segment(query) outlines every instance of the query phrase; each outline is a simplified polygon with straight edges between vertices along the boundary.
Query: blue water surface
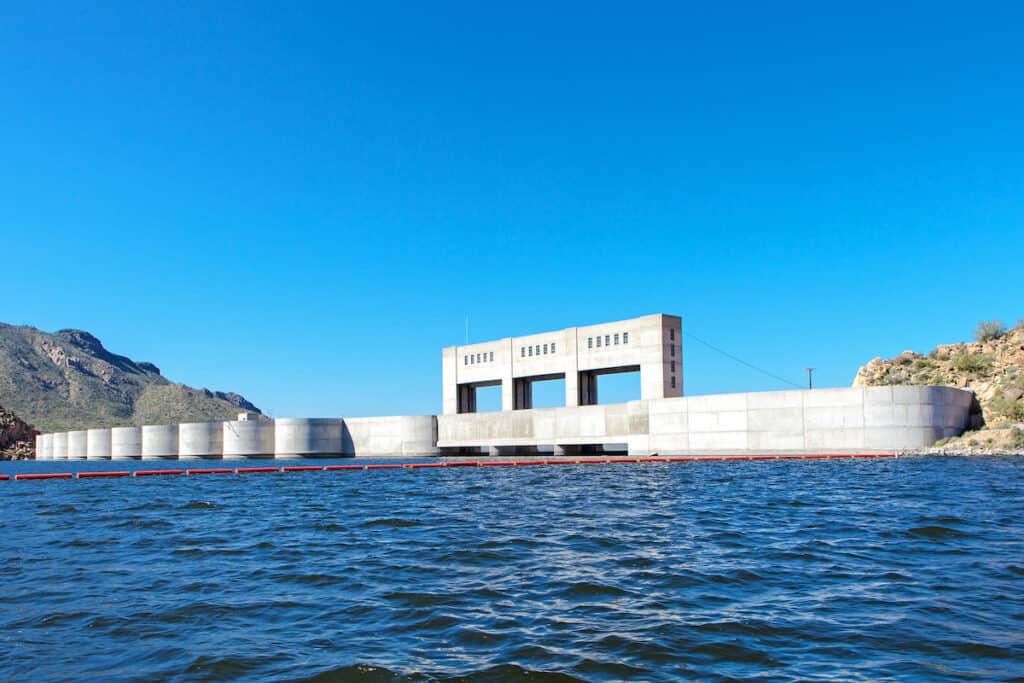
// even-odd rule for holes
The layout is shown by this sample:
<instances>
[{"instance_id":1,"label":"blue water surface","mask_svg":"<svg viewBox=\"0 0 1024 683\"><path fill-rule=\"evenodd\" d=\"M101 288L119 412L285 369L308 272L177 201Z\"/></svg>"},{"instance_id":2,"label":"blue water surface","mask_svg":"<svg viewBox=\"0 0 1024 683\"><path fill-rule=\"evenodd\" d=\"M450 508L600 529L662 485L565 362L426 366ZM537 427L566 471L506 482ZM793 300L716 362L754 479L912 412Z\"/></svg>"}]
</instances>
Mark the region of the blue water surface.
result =
<instances>
[{"instance_id":1,"label":"blue water surface","mask_svg":"<svg viewBox=\"0 0 1024 683\"><path fill-rule=\"evenodd\" d=\"M357 471L147 478L0 482L2 505L0 631L0 679L7 681L433 681L727 681L1024 681L1024 458L929 458L882 460L711 462ZM123 463L2 463L0 473L52 470L123 469Z\"/></svg>"}]
</instances>

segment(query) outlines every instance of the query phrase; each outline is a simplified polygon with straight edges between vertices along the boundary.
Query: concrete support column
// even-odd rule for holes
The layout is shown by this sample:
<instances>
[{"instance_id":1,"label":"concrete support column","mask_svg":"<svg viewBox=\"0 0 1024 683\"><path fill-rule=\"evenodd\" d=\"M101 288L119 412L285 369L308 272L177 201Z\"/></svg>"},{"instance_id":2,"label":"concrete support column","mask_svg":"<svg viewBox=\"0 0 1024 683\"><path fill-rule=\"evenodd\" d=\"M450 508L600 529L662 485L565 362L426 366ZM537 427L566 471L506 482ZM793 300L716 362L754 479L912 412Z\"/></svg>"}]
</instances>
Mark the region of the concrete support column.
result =
<instances>
[{"instance_id":1,"label":"concrete support column","mask_svg":"<svg viewBox=\"0 0 1024 683\"><path fill-rule=\"evenodd\" d=\"M502 401L502 411L515 410L515 404L514 367L515 359L513 353L512 338L507 339L507 347L505 353L507 353L507 359L506 368L503 373L501 381Z\"/></svg>"},{"instance_id":2,"label":"concrete support column","mask_svg":"<svg viewBox=\"0 0 1024 683\"><path fill-rule=\"evenodd\" d=\"M573 453L573 446L565 445L559 445L555 444L553 448L553 455L557 457L563 457L569 455Z\"/></svg>"},{"instance_id":3,"label":"concrete support column","mask_svg":"<svg viewBox=\"0 0 1024 683\"><path fill-rule=\"evenodd\" d=\"M514 409L532 409L532 382L525 379L516 379L514 382Z\"/></svg>"},{"instance_id":4,"label":"concrete support column","mask_svg":"<svg viewBox=\"0 0 1024 683\"><path fill-rule=\"evenodd\" d=\"M565 407L575 407L580 405L578 362L580 350L578 344L578 333L576 328L572 328L567 335L567 340L569 344L569 348L573 351L568 359L564 377L565 393Z\"/></svg>"},{"instance_id":5,"label":"concrete support column","mask_svg":"<svg viewBox=\"0 0 1024 683\"><path fill-rule=\"evenodd\" d=\"M597 385L597 376L591 372L577 372L578 382L578 387L579 405L596 405L598 402Z\"/></svg>"},{"instance_id":6,"label":"concrete support column","mask_svg":"<svg viewBox=\"0 0 1024 683\"><path fill-rule=\"evenodd\" d=\"M477 412L476 397L476 387L469 385L458 385L458 413L473 413Z\"/></svg>"},{"instance_id":7,"label":"concrete support column","mask_svg":"<svg viewBox=\"0 0 1024 683\"><path fill-rule=\"evenodd\" d=\"M445 348L442 353L442 382L443 404L442 408L443 414L455 414L459 412L458 407L458 355L457 348Z\"/></svg>"}]
</instances>

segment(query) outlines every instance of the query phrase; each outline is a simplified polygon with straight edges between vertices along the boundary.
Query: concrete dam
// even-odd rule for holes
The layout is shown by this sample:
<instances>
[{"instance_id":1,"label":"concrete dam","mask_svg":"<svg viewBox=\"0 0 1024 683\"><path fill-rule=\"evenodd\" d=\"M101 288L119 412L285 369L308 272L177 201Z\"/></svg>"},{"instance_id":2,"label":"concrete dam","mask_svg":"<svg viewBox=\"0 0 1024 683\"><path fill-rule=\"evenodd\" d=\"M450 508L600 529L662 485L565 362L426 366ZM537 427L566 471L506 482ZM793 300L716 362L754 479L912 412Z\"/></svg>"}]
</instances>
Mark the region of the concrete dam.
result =
<instances>
[{"instance_id":1,"label":"concrete dam","mask_svg":"<svg viewBox=\"0 0 1024 683\"><path fill-rule=\"evenodd\" d=\"M169 460L276 459L527 453L729 454L888 452L930 446L940 438L959 435L969 426L973 392L945 386L899 386L683 396L681 318L662 314L628 320L444 349L442 353L443 413L439 415L348 418L291 418L271 420L247 412L230 421L90 429L37 435L36 450L38 460ZM597 390L600 375L637 371L640 376L640 400L600 405ZM532 384L551 379L565 380L565 407L533 409ZM502 411L476 412L476 389L501 385Z\"/></svg>"}]
</instances>

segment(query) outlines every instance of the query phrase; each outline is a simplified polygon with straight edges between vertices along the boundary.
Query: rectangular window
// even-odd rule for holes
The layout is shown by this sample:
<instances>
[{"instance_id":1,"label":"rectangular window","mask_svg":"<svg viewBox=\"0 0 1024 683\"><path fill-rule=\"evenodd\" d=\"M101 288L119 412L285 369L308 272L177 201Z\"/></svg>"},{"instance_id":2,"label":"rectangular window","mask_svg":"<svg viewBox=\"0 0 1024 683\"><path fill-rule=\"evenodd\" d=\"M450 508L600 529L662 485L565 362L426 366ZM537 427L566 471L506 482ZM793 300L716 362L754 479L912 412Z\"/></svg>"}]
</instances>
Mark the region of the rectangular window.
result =
<instances>
[{"instance_id":1,"label":"rectangular window","mask_svg":"<svg viewBox=\"0 0 1024 683\"><path fill-rule=\"evenodd\" d=\"M525 357L526 355L526 349L525 347L521 347L521 357Z\"/></svg>"},{"instance_id":2,"label":"rectangular window","mask_svg":"<svg viewBox=\"0 0 1024 683\"><path fill-rule=\"evenodd\" d=\"M468 365L468 355L464 355L464 365Z\"/></svg>"},{"instance_id":3,"label":"rectangular window","mask_svg":"<svg viewBox=\"0 0 1024 683\"><path fill-rule=\"evenodd\" d=\"M541 347L538 343L535 348L536 355L541 355Z\"/></svg>"},{"instance_id":4,"label":"rectangular window","mask_svg":"<svg viewBox=\"0 0 1024 683\"><path fill-rule=\"evenodd\" d=\"M556 344L557 343L553 342L551 344L551 352L552 354L556 353Z\"/></svg>"},{"instance_id":5,"label":"rectangular window","mask_svg":"<svg viewBox=\"0 0 1024 683\"><path fill-rule=\"evenodd\" d=\"M629 333L624 331L623 336L623 344L628 344L629 342Z\"/></svg>"},{"instance_id":6,"label":"rectangular window","mask_svg":"<svg viewBox=\"0 0 1024 683\"><path fill-rule=\"evenodd\" d=\"M674 375L672 376L671 377L671 388L676 388L676 379Z\"/></svg>"},{"instance_id":7,"label":"rectangular window","mask_svg":"<svg viewBox=\"0 0 1024 683\"><path fill-rule=\"evenodd\" d=\"M674 373L676 369L676 364L674 360L672 360L670 366L671 364L670 371Z\"/></svg>"},{"instance_id":8,"label":"rectangular window","mask_svg":"<svg viewBox=\"0 0 1024 683\"><path fill-rule=\"evenodd\" d=\"M605 335L604 340L605 346L609 346L610 344L610 335Z\"/></svg>"},{"instance_id":9,"label":"rectangular window","mask_svg":"<svg viewBox=\"0 0 1024 683\"><path fill-rule=\"evenodd\" d=\"M674 328L670 328L670 340L675 340L675 330Z\"/></svg>"},{"instance_id":10,"label":"rectangular window","mask_svg":"<svg viewBox=\"0 0 1024 683\"><path fill-rule=\"evenodd\" d=\"M596 339L596 345L599 349L601 346L601 336L597 336Z\"/></svg>"},{"instance_id":11,"label":"rectangular window","mask_svg":"<svg viewBox=\"0 0 1024 683\"><path fill-rule=\"evenodd\" d=\"M593 348L593 339L592 337L588 337L587 343L587 347L589 348Z\"/></svg>"},{"instance_id":12,"label":"rectangular window","mask_svg":"<svg viewBox=\"0 0 1024 683\"><path fill-rule=\"evenodd\" d=\"M614 335L614 344L617 345L619 344L619 334L617 333L615 334Z\"/></svg>"},{"instance_id":13,"label":"rectangular window","mask_svg":"<svg viewBox=\"0 0 1024 683\"><path fill-rule=\"evenodd\" d=\"M532 344L529 348L529 356L533 357L533 347Z\"/></svg>"},{"instance_id":14,"label":"rectangular window","mask_svg":"<svg viewBox=\"0 0 1024 683\"><path fill-rule=\"evenodd\" d=\"M490 352L489 357L489 361L493 362L494 360L494 352Z\"/></svg>"},{"instance_id":15,"label":"rectangular window","mask_svg":"<svg viewBox=\"0 0 1024 683\"><path fill-rule=\"evenodd\" d=\"M675 346L674 344L670 346L670 355L674 357L675 355Z\"/></svg>"},{"instance_id":16,"label":"rectangular window","mask_svg":"<svg viewBox=\"0 0 1024 683\"><path fill-rule=\"evenodd\" d=\"M548 352L548 344L544 344L543 347L543 353L546 355Z\"/></svg>"}]
</instances>

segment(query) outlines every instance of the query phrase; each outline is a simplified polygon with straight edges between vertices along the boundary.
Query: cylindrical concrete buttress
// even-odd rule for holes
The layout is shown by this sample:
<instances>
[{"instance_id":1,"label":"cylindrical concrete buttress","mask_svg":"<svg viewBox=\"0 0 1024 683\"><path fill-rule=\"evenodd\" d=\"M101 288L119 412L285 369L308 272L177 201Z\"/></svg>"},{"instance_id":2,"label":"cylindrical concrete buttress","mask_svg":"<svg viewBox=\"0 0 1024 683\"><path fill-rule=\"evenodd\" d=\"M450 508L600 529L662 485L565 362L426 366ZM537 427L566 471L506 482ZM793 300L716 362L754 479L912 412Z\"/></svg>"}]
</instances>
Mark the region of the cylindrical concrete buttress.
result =
<instances>
[{"instance_id":1,"label":"cylindrical concrete buttress","mask_svg":"<svg viewBox=\"0 0 1024 683\"><path fill-rule=\"evenodd\" d=\"M111 429L94 428L87 431L87 460L110 460L112 456L111 449Z\"/></svg>"},{"instance_id":2,"label":"cylindrical concrete buttress","mask_svg":"<svg viewBox=\"0 0 1024 683\"><path fill-rule=\"evenodd\" d=\"M37 459L46 460L53 460L53 433L42 434L41 449L41 455L37 452Z\"/></svg>"},{"instance_id":3,"label":"cylindrical concrete buttress","mask_svg":"<svg viewBox=\"0 0 1024 683\"><path fill-rule=\"evenodd\" d=\"M142 432L141 427L118 427L111 429L111 456L113 460L137 460L141 459Z\"/></svg>"},{"instance_id":4,"label":"cylindrical concrete buttress","mask_svg":"<svg viewBox=\"0 0 1024 683\"><path fill-rule=\"evenodd\" d=\"M64 432L53 434L53 459L58 460L68 460L68 434Z\"/></svg>"},{"instance_id":5,"label":"cylindrical concrete buttress","mask_svg":"<svg viewBox=\"0 0 1024 683\"><path fill-rule=\"evenodd\" d=\"M229 421L223 423L223 459L243 459L274 458L274 423L270 421L254 421Z\"/></svg>"},{"instance_id":6,"label":"cylindrical concrete buttress","mask_svg":"<svg viewBox=\"0 0 1024 683\"><path fill-rule=\"evenodd\" d=\"M435 416L403 416L401 420L402 440L402 454L422 456L429 455L440 455L440 450L437 446L437 420Z\"/></svg>"},{"instance_id":7,"label":"cylindrical concrete buttress","mask_svg":"<svg viewBox=\"0 0 1024 683\"><path fill-rule=\"evenodd\" d=\"M34 456L37 461L43 459L42 455L43 447L43 434L37 434L35 438Z\"/></svg>"},{"instance_id":8,"label":"cylindrical concrete buttress","mask_svg":"<svg viewBox=\"0 0 1024 683\"><path fill-rule=\"evenodd\" d=\"M329 418L285 418L274 420L275 442L275 458L325 458L342 456L342 420Z\"/></svg>"},{"instance_id":9,"label":"cylindrical concrete buttress","mask_svg":"<svg viewBox=\"0 0 1024 683\"><path fill-rule=\"evenodd\" d=\"M146 425L141 428L142 443L141 456L143 460L176 460L178 456L178 425Z\"/></svg>"},{"instance_id":10,"label":"cylindrical concrete buttress","mask_svg":"<svg viewBox=\"0 0 1024 683\"><path fill-rule=\"evenodd\" d=\"M178 425L179 459L221 459L223 455L223 422L205 422L203 423L186 423Z\"/></svg>"},{"instance_id":11,"label":"cylindrical concrete buttress","mask_svg":"<svg viewBox=\"0 0 1024 683\"><path fill-rule=\"evenodd\" d=\"M67 459L72 460L85 460L87 457L87 430L75 430L67 433Z\"/></svg>"}]
</instances>

